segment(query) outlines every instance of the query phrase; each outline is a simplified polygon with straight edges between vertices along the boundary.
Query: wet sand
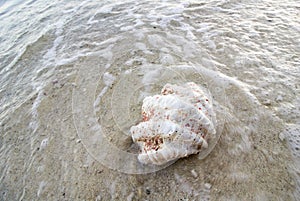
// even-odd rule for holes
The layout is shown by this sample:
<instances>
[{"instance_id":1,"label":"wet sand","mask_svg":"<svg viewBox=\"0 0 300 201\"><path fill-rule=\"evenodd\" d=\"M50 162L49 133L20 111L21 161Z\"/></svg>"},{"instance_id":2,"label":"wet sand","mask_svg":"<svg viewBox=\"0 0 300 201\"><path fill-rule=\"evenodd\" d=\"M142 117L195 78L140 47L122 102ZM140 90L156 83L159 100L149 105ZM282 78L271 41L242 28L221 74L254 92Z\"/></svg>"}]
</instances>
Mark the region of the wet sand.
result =
<instances>
[{"instance_id":1,"label":"wet sand","mask_svg":"<svg viewBox=\"0 0 300 201\"><path fill-rule=\"evenodd\" d=\"M10 164L1 176L2 181L1 190L2 198L11 198L20 193L18 189L24 189L22 196L24 199L59 200L114 200L178 200L230 200L234 199L259 200L275 200L279 199L288 200L293 200L292 195L295 187L294 181L288 173L290 156L286 146L279 140L278 135L284 128L283 122L270 113L263 105L252 107L253 103L249 104L247 98L241 95L237 96L235 94L240 93L238 88L234 86L229 87L226 92L230 106L229 110L241 109L239 116L226 116L226 122L220 140L210 155L202 161L195 156L181 159L174 164L158 172L142 175L129 175L107 168L90 156L77 135L72 115L72 92L76 87L76 70L81 64L61 66L52 81L38 94L25 103L2 123L0 132L6 134L2 137L3 143L1 148L9 151L3 159L6 164ZM28 113L39 96L43 96L42 100L37 108L36 115L38 127L33 130L30 122L33 114ZM81 59L84 65L96 63L97 58L87 57ZM65 76L66 71L72 72L69 76ZM6 146L11 146L10 150Z\"/></svg>"}]
</instances>

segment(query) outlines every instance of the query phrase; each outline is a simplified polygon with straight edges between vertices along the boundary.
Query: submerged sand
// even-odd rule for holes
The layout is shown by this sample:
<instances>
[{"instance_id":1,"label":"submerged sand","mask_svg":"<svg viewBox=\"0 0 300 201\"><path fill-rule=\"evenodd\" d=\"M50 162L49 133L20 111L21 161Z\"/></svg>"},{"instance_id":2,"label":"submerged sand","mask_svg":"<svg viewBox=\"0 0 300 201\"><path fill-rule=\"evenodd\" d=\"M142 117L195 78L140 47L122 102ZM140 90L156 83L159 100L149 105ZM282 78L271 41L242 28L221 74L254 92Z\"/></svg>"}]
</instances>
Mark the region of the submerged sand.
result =
<instances>
[{"instance_id":1,"label":"submerged sand","mask_svg":"<svg viewBox=\"0 0 300 201\"><path fill-rule=\"evenodd\" d=\"M220 140L210 155L203 160L199 160L196 156L180 159L174 164L155 173L131 175L109 169L90 156L78 135L74 125L72 110L72 93L76 86L76 70L82 65L92 65L98 62L96 57L86 57L72 69L73 73L66 77L64 73L71 66L62 66L51 82L45 87L43 91L26 102L1 124L1 133L6 133L2 137L2 144L1 149L9 150L1 161L5 161L4 171L1 177L2 182L1 193L3 198L10 198L19 193L20 189L24 190L20 198L28 199L67 200L71 198L75 200L163 200L221 200L243 199L250 200L275 200L279 199L292 200L295 184L288 171L291 159L290 153L284 143L278 138L278 134L284 129L284 122L275 116L263 105L253 105L247 98L242 96L236 86L229 86L226 90L229 110L241 110L227 117ZM33 131L31 125L32 114L28 113L39 97L44 96L36 109L37 127ZM117 97L121 100L127 95L119 93ZM111 134L114 138L115 133L111 129ZM103 99L111 97L107 95Z\"/></svg>"}]
</instances>

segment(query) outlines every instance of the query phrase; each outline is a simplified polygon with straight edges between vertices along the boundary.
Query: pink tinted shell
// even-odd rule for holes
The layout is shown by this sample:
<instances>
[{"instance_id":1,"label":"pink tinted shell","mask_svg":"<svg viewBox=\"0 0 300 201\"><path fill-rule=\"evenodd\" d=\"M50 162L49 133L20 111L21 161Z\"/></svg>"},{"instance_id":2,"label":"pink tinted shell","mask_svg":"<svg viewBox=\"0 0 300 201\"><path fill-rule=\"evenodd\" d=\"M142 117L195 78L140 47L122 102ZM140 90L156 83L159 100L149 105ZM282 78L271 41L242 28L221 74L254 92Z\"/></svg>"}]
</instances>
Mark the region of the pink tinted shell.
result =
<instances>
[{"instance_id":1,"label":"pink tinted shell","mask_svg":"<svg viewBox=\"0 0 300 201\"><path fill-rule=\"evenodd\" d=\"M143 122L131 127L132 140L139 145L141 151L138 158L141 163L148 164L162 165L166 163L192 154L196 154L207 148L211 138L216 137L215 121L216 123L216 115L213 109L212 102L206 91L194 83L190 82L182 85L178 85L166 84L161 91L161 94L147 97L143 100L142 110Z\"/></svg>"}]
</instances>

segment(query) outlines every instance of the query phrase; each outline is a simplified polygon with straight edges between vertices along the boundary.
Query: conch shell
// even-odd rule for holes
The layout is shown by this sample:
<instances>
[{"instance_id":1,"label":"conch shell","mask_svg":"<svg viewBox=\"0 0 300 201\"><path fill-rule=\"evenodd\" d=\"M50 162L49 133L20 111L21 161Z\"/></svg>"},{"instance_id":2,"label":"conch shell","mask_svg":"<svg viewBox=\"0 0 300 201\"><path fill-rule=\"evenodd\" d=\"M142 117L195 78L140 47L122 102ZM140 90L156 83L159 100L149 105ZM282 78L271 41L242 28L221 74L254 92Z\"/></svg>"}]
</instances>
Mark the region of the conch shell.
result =
<instances>
[{"instance_id":1,"label":"conch shell","mask_svg":"<svg viewBox=\"0 0 300 201\"><path fill-rule=\"evenodd\" d=\"M143 121L130 129L133 141L139 145L141 152L138 156L139 162L146 164L162 165L166 163L192 154L196 154L208 147L209 139L214 137L216 133L215 125L216 121L216 115L212 106L212 100L209 99L204 90L202 90L199 86L192 82L190 82L179 86L170 84L166 84L161 91L161 95L157 95L146 97L143 101L142 109Z\"/></svg>"}]
</instances>

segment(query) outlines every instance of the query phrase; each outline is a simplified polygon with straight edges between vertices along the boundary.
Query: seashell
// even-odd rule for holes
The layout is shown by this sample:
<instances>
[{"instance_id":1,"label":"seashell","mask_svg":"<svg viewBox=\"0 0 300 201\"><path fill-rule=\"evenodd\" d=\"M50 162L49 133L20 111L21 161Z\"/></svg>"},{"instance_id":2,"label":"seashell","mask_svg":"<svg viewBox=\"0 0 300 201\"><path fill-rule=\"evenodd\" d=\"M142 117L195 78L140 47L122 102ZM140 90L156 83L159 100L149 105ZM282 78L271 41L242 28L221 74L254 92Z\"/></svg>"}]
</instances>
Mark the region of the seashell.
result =
<instances>
[{"instance_id":1,"label":"seashell","mask_svg":"<svg viewBox=\"0 0 300 201\"><path fill-rule=\"evenodd\" d=\"M138 158L141 163L147 164L162 165L166 163L192 154L196 154L207 148L211 139L216 137L216 131L215 127L216 123L216 115L213 109L212 102L209 95L206 92L193 82L189 82L180 86L170 84L166 84L163 88L160 95L156 95L147 97L143 100L142 110L143 122L131 127L130 132L131 132L133 141L140 147L141 153L139 153Z\"/></svg>"}]
</instances>

